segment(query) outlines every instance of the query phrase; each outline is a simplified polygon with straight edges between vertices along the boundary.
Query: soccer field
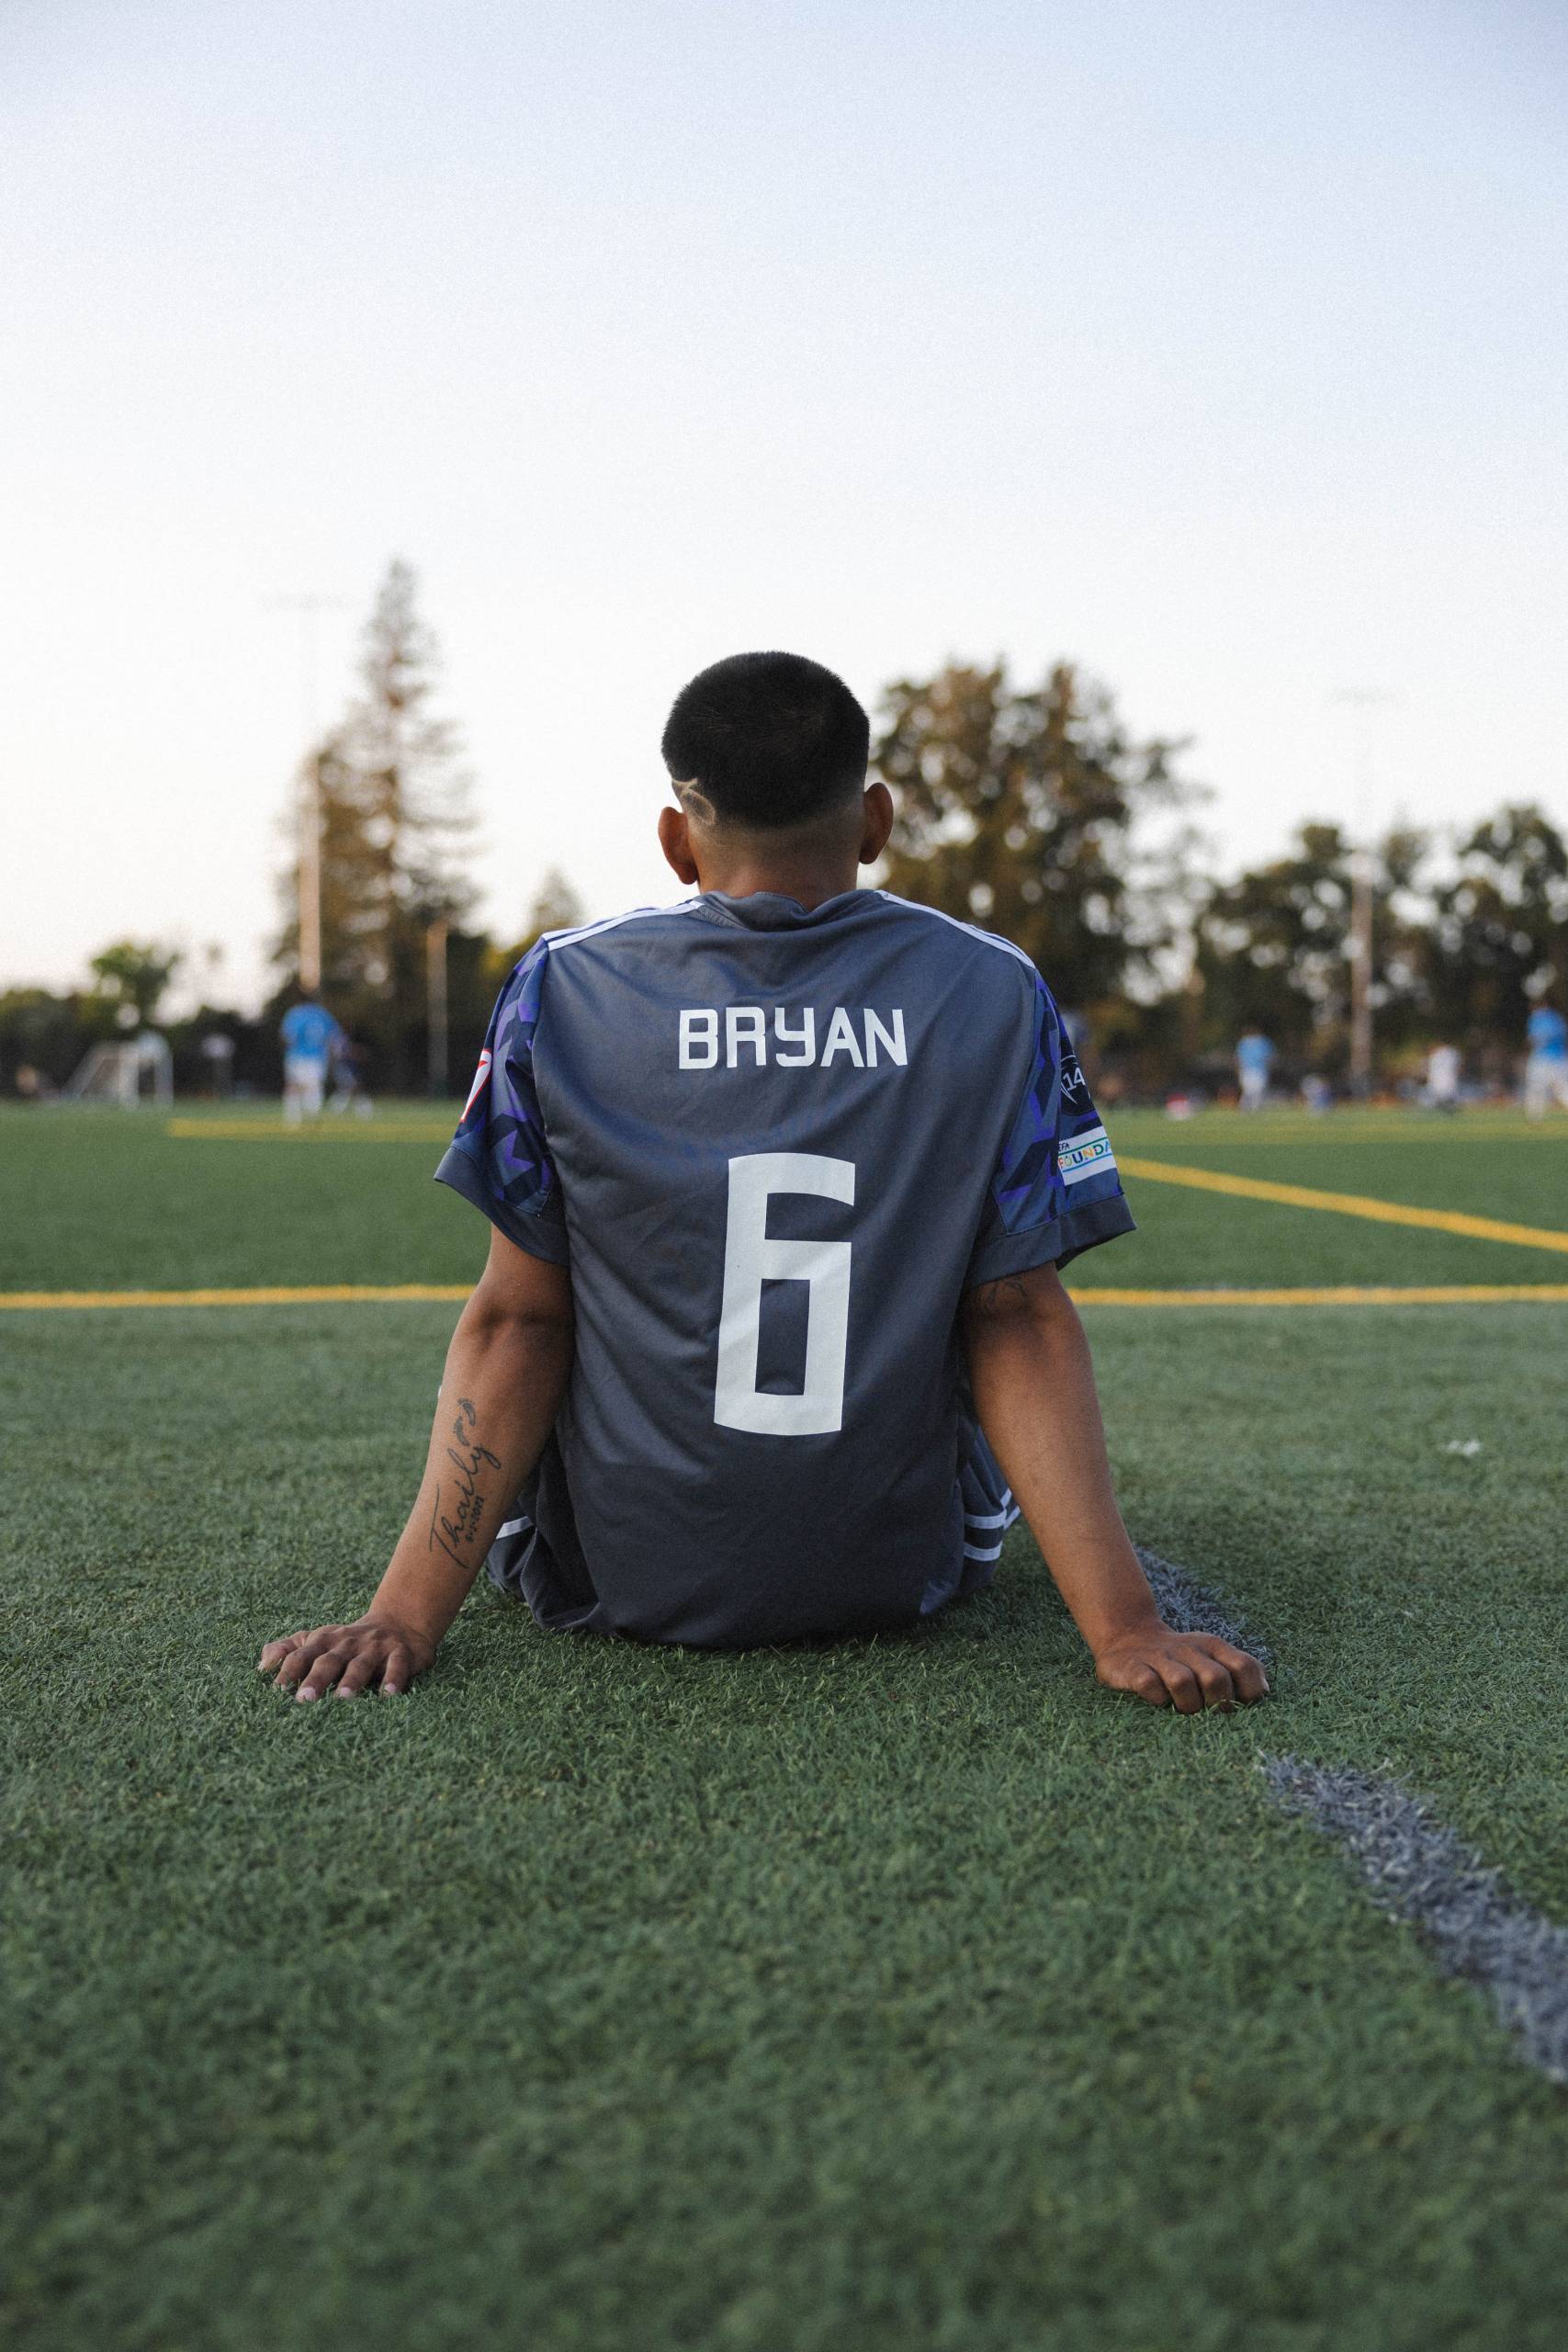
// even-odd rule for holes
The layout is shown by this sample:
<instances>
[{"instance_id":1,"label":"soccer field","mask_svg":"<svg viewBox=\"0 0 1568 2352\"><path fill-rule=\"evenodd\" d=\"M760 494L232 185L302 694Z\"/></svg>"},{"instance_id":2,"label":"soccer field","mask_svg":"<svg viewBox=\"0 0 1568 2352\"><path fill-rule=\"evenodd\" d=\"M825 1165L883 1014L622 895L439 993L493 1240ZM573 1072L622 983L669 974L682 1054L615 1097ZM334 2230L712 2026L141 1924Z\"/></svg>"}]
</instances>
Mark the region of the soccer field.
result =
<instances>
[{"instance_id":1,"label":"soccer field","mask_svg":"<svg viewBox=\"0 0 1568 2352\"><path fill-rule=\"evenodd\" d=\"M429 1677L402 1701L292 1706L254 1671L264 1638L361 1608L414 1492L455 1300L72 1306L59 1294L467 1284L483 1261L483 1221L429 1178L450 1120L409 1104L367 1124L286 1137L274 1113L0 1113L0 1293L57 1302L0 1307L6 1419L6 2093L0 2112L9 2244L0 2305L14 2341L81 2352L525 2344L546 2352L694 2346L729 2352L1414 2352L1416 2346L1557 2347L1568 2330L1568 2094L1408 1922L1387 1916L1339 1846L1274 1802L1264 1764L1286 1756L1402 1782L1546 1921L1568 1928L1568 1729L1561 1632L1568 1574L1568 1123L1532 1131L1512 1114L1112 1118L1139 1232L1076 1265L1128 1522L1270 1649L1273 1699L1249 1713L1185 1719L1101 1692L1026 1533L1014 1531L996 1588L907 1637L723 1657L553 1637L481 1586ZM1216 1303L1179 1294L1333 1287L1427 1293L1429 1303Z\"/></svg>"}]
</instances>

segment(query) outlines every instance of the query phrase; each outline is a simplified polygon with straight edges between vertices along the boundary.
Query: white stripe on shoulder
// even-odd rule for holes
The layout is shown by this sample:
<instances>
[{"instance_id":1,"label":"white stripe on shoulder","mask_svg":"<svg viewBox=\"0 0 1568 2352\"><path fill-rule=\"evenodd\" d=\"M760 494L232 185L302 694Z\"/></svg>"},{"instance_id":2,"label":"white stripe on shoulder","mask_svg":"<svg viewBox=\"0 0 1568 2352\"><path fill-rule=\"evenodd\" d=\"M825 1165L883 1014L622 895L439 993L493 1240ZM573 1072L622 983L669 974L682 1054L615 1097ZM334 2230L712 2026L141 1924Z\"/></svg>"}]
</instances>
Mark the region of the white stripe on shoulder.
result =
<instances>
[{"instance_id":1,"label":"white stripe on shoulder","mask_svg":"<svg viewBox=\"0 0 1568 2352\"><path fill-rule=\"evenodd\" d=\"M1003 951L1023 964L1032 973L1036 970L1032 959L1011 941L950 915L942 910L899 896L885 889L879 889L875 894L890 905L938 920L960 930L972 938Z\"/></svg>"},{"instance_id":2,"label":"white stripe on shoulder","mask_svg":"<svg viewBox=\"0 0 1568 2352\"><path fill-rule=\"evenodd\" d=\"M540 941L551 954L562 947L635 921L650 919L663 915L679 914L694 910L699 903L698 898L692 898L662 906L639 908L588 924L545 933Z\"/></svg>"}]
</instances>

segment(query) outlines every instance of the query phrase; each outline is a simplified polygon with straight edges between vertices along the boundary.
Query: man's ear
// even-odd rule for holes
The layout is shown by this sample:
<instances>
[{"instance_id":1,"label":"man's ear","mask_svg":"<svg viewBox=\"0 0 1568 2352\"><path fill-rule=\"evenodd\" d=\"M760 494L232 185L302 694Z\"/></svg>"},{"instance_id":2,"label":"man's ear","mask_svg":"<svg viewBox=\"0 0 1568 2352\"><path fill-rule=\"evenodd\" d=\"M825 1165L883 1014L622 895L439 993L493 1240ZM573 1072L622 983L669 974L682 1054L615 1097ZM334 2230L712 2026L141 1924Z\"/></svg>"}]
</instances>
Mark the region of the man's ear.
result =
<instances>
[{"instance_id":1,"label":"man's ear","mask_svg":"<svg viewBox=\"0 0 1568 2352\"><path fill-rule=\"evenodd\" d=\"M697 866L691 852L688 821L685 812L679 808L664 808L659 813L658 834L661 851L667 862L682 883L689 887L698 881Z\"/></svg>"},{"instance_id":2,"label":"man's ear","mask_svg":"<svg viewBox=\"0 0 1568 2352\"><path fill-rule=\"evenodd\" d=\"M873 865L879 858L886 845L894 820L894 808L891 795L886 785L879 781L868 786L863 797L863 820L857 861L863 865Z\"/></svg>"}]
</instances>

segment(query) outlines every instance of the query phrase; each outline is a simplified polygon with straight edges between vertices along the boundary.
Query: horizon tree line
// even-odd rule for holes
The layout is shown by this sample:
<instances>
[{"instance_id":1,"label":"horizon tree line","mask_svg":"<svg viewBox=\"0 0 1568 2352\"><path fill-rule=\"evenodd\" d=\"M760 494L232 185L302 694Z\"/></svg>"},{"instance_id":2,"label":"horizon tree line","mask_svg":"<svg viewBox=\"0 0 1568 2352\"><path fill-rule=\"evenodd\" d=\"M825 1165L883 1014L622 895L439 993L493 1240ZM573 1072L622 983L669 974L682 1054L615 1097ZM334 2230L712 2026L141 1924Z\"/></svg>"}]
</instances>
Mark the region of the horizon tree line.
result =
<instances>
[{"instance_id":1,"label":"horizon tree line","mask_svg":"<svg viewBox=\"0 0 1568 2352\"><path fill-rule=\"evenodd\" d=\"M1069 661L1055 662L1037 686L1014 686L1004 658L984 667L951 658L930 677L894 679L878 698L872 764L894 789L898 812L882 877L893 891L1005 934L1032 956L1063 1006L1079 1016L1101 1061L1152 1087L1224 1060L1243 1028L1263 1028L1288 1063L1339 1076L1348 1055L1352 843L1337 820L1302 820L1279 856L1216 880L1197 813L1210 794L1183 770L1189 741L1131 732L1109 687ZM322 996L366 1051L382 1090L422 1091L429 1064L429 961L438 926L456 1080L467 1074L504 975L539 933L582 919L582 905L566 876L550 870L515 937L496 939L475 924L473 781L456 725L438 709L439 648L419 611L415 573L400 560L385 574L364 632L356 689L342 719L310 750L300 779L318 814ZM1371 987L1380 1062L1389 1069L1441 1038L1500 1076L1517 1052L1531 1001L1568 988L1568 837L1536 801L1509 799L1465 829L1393 827L1371 851L1374 951ZM125 938L93 958L93 986L62 998L42 989L0 992L0 1080L28 1060L57 1080L62 1052L152 1017L183 962L177 951ZM299 989L297 868L279 873L281 919L269 957L280 978L260 1018L272 1027ZM242 1016L205 1004L187 1024L242 1026Z\"/></svg>"}]
</instances>

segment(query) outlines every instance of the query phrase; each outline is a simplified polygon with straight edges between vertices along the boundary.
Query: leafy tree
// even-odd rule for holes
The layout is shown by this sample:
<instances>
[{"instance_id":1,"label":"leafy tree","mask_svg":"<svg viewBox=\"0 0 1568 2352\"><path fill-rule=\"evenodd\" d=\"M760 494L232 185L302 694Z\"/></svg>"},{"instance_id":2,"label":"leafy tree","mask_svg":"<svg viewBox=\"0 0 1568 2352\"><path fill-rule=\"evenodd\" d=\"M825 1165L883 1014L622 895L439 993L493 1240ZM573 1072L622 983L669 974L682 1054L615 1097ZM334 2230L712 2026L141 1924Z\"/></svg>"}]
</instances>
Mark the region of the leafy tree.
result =
<instances>
[{"instance_id":1,"label":"leafy tree","mask_svg":"<svg viewBox=\"0 0 1568 2352\"><path fill-rule=\"evenodd\" d=\"M489 968L498 990L511 970L546 932L574 927L585 920L585 908L572 885L558 867L547 868L536 894L522 934L509 944L497 944L490 949Z\"/></svg>"},{"instance_id":2,"label":"leafy tree","mask_svg":"<svg viewBox=\"0 0 1568 2352\"><path fill-rule=\"evenodd\" d=\"M1300 826L1285 856L1211 888L1197 921L1195 970L1202 990L1201 1040L1211 1051L1226 1053L1245 1028L1258 1026L1291 1057L1331 1069L1345 1058L1348 1036L1353 848L1337 823L1311 820ZM1428 845L1425 834L1396 828L1372 853L1373 932L1372 1001L1382 1048L1407 1042L1419 1017L1425 990L1420 967L1419 877Z\"/></svg>"},{"instance_id":3,"label":"leafy tree","mask_svg":"<svg viewBox=\"0 0 1568 2352\"><path fill-rule=\"evenodd\" d=\"M124 1025L146 1026L154 1019L160 1002L184 958L180 951L127 938L113 943L89 960L99 997Z\"/></svg>"},{"instance_id":4,"label":"leafy tree","mask_svg":"<svg viewBox=\"0 0 1568 2352\"><path fill-rule=\"evenodd\" d=\"M115 1035L114 1017L107 1000L96 994L57 993L40 988L25 987L0 990L0 1087L14 1088L19 1069L39 1071L50 1088L62 1087L92 1044Z\"/></svg>"},{"instance_id":5,"label":"leafy tree","mask_svg":"<svg viewBox=\"0 0 1568 2352\"><path fill-rule=\"evenodd\" d=\"M584 922L586 916L584 906L572 884L558 867L550 866L546 872L534 902L521 954L547 932L575 927Z\"/></svg>"},{"instance_id":6,"label":"leafy tree","mask_svg":"<svg viewBox=\"0 0 1568 2352\"><path fill-rule=\"evenodd\" d=\"M1102 1007L1126 990L1149 994L1157 990L1162 957L1175 939L1190 879L1190 832L1179 826L1156 843L1147 820L1179 812L1201 796L1173 767L1180 745L1164 739L1134 741L1104 687L1061 662L1035 691L1014 690L1000 659L987 670L952 662L931 679L897 681L885 691L874 763L897 794L897 818L886 861L888 887L901 895L995 930L1025 949L1068 1006Z\"/></svg>"},{"instance_id":7,"label":"leafy tree","mask_svg":"<svg viewBox=\"0 0 1568 2352\"><path fill-rule=\"evenodd\" d=\"M1568 984L1568 842L1537 805L1507 803L1458 843L1456 871L1435 889L1433 919L1422 944L1422 973L1436 1026L1474 1049L1490 1040L1515 1045L1521 1036L1535 987L1553 978L1560 988Z\"/></svg>"}]
</instances>

